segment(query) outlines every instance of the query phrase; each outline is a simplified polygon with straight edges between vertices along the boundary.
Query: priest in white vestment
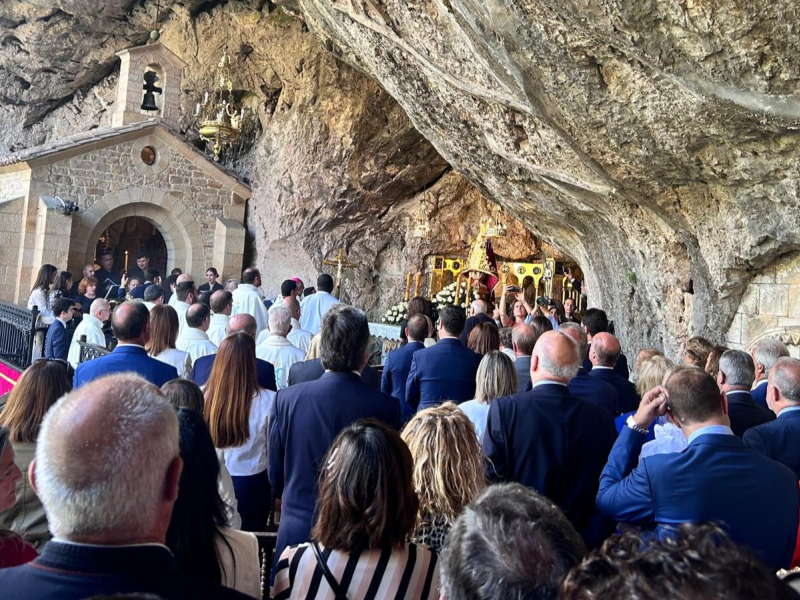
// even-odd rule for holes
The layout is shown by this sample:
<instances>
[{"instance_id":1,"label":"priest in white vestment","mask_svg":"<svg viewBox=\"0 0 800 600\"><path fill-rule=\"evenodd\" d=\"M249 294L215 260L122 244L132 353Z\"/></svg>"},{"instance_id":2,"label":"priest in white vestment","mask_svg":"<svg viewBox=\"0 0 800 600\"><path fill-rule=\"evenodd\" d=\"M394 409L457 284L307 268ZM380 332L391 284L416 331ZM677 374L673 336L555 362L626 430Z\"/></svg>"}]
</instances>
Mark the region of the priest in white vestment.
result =
<instances>
[{"instance_id":1,"label":"priest in white vestment","mask_svg":"<svg viewBox=\"0 0 800 600\"><path fill-rule=\"evenodd\" d=\"M273 306L269 312L269 330L270 334L266 339L256 346L256 357L274 365L277 389L281 389L287 386L289 370L294 363L303 361L305 357L305 352L293 346L286 336L291 328L291 316L289 310L282 306Z\"/></svg>"},{"instance_id":2,"label":"priest in white vestment","mask_svg":"<svg viewBox=\"0 0 800 600\"><path fill-rule=\"evenodd\" d=\"M181 351L185 352L189 355L192 365L200 357L217 353L217 346L210 341L206 333L210 324L211 311L205 304L197 303L190 306L186 313L186 320L187 326L178 336L176 342L176 348Z\"/></svg>"},{"instance_id":3,"label":"priest in white vestment","mask_svg":"<svg viewBox=\"0 0 800 600\"><path fill-rule=\"evenodd\" d=\"M84 316L76 328L69 348L67 360L76 369L80 360L80 347L78 343L82 336L86 336L86 343L106 347L106 339L102 329L104 321L110 318L111 313L110 304L107 300L100 298L96 298L90 306L90 313Z\"/></svg>"},{"instance_id":4,"label":"priest in white vestment","mask_svg":"<svg viewBox=\"0 0 800 600\"><path fill-rule=\"evenodd\" d=\"M210 301L212 313L210 324L207 334L210 341L218 347L226 336L225 330L228 325L232 309L232 295L230 291L218 290L212 294Z\"/></svg>"},{"instance_id":5,"label":"priest in white vestment","mask_svg":"<svg viewBox=\"0 0 800 600\"><path fill-rule=\"evenodd\" d=\"M232 293L233 306L232 307L232 315L241 314L250 314L256 319L257 329L256 335L266 329L268 321L268 315L258 288L261 284L261 279L259 271L254 268L249 268L244 271L242 281Z\"/></svg>"},{"instance_id":6,"label":"priest in white vestment","mask_svg":"<svg viewBox=\"0 0 800 600\"><path fill-rule=\"evenodd\" d=\"M305 297L301 303L301 315L300 319L301 329L309 332L313 335L319 332L322 320L324 316L332 306L341 303L331 293L333 290L333 279L330 275L322 274L317 279L317 293Z\"/></svg>"}]
</instances>

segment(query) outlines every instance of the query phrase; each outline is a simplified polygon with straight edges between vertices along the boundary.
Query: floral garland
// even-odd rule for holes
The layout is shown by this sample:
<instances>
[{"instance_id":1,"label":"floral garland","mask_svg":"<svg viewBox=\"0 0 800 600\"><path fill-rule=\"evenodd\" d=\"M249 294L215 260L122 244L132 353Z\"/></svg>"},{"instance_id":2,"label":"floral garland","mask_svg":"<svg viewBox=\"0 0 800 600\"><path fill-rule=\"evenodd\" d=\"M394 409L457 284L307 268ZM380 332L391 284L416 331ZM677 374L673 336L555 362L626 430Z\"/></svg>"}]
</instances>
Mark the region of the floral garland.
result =
<instances>
[{"instance_id":1,"label":"floral garland","mask_svg":"<svg viewBox=\"0 0 800 600\"><path fill-rule=\"evenodd\" d=\"M454 305L466 309L468 305L467 301L466 282L462 281L460 287L460 294L456 292L457 283L455 282L446 286L438 293L434 297L432 301L433 308L437 310L447 305ZM382 317L381 322L393 325L399 325L406 317L409 302L403 301L390 307ZM479 295L477 291L473 290L472 295L473 299L477 299Z\"/></svg>"}]
</instances>

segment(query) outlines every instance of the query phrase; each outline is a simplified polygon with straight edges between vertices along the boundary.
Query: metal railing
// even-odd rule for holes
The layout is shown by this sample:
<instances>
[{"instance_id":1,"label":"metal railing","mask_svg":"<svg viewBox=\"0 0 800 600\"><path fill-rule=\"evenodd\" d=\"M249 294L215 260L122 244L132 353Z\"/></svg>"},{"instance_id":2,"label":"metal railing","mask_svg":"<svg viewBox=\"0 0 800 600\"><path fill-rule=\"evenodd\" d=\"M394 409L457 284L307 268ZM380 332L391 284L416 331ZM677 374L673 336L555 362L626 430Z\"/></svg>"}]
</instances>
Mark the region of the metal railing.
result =
<instances>
[{"instance_id":1,"label":"metal railing","mask_svg":"<svg viewBox=\"0 0 800 600\"><path fill-rule=\"evenodd\" d=\"M32 363L32 358L38 313L39 308L35 307L31 310L9 303L0 301L0 358L21 370L26 369Z\"/></svg>"},{"instance_id":2,"label":"metal railing","mask_svg":"<svg viewBox=\"0 0 800 600\"><path fill-rule=\"evenodd\" d=\"M86 335L82 335L78 343L80 350L79 364L108 354L111 352L105 347L92 344L86 342Z\"/></svg>"}]
</instances>

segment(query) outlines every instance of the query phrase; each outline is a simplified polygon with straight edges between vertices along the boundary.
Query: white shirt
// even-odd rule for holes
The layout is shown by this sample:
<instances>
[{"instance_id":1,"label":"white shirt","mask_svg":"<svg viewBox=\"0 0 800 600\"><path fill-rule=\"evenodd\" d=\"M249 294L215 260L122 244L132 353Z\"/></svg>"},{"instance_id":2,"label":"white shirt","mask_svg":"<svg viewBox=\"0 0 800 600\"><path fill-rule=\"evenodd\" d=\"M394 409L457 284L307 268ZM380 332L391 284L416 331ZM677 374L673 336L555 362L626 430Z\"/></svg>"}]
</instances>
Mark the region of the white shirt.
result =
<instances>
[{"instance_id":1,"label":"white shirt","mask_svg":"<svg viewBox=\"0 0 800 600\"><path fill-rule=\"evenodd\" d=\"M474 399L457 405L467 416L474 426L480 443L482 443L486 427L490 404L481 402Z\"/></svg>"},{"instance_id":2,"label":"white shirt","mask_svg":"<svg viewBox=\"0 0 800 600\"><path fill-rule=\"evenodd\" d=\"M31 292L27 304L28 311L32 309L35 305L39 311L39 316L38 318L42 324L51 324L55 318L52 312L48 299L48 294L39 288L37 288Z\"/></svg>"},{"instance_id":3,"label":"white shirt","mask_svg":"<svg viewBox=\"0 0 800 600\"><path fill-rule=\"evenodd\" d=\"M218 489L221 497L225 504L225 514L229 527L236 529L241 529L241 517L238 511L238 503L235 494L232 479L222 458L218 456L220 468L220 473L218 483Z\"/></svg>"},{"instance_id":4,"label":"white shirt","mask_svg":"<svg viewBox=\"0 0 800 600\"><path fill-rule=\"evenodd\" d=\"M233 302L232 315L241 314L250 314L255 318L257 326L256 335L266 328L268 323L268 314L257 288L251 284L240 284L232 293Z\"/></svg>"},{"instance_id":5,"label":"white shirt","mask_svg":"<svg viewBox=\"0 0 800 600\"><path fill-rule=\"evenodd\" d=\"M301 301L301 316L300 323L303 330L310 332L314 335L319 332L322 319L331 307L341 302L328 292L319 291L306 297Z\"/></svg>"},{"instance_id":6,"label":"white shirt","mask_svg":"<svg viewBox=\"0 0 800 600\"><path fill-rule=\"evenodd\" d=\"M179 378L188 378L191 371L192 362L190 357L186 352L173 348L168 348L158 355L153 357L157 360L175 367Z\"/></svg>"},{"instance_id":7,"label":"white shirt","mask_svg":"<svg viewBox=\"0 0 800 600\"><path fill-rule=\"evenodd\" d=\"M305 352L292 345L288 339L279 335L271 335L256 347L256 357L269 362L274 366L277 389L279 390L287 386L289 370L294 363L303 361L305 357Z\"/></svg>"},{"instance_id":8,"label":"white shirt","mask_svg":"<svg viewBox=\"0 0 800 600\"><path fill-rule=\"evenodd\" d=\"M216 450L218 455L222 458L231 476L247 476L259 474L267 469L267 430L269 409L276 395L273 391L264 389L259 391L252 401L249 419L249 439L241 446Z\"/></svg>"},{"instance_id":9,"label":"white shirt","mask_svg":"<svg viewBox=\"0 0 800 600\"><path fill-rule=\"evenodd\" d=\"M188 303L181 301L176 301L173 307L176 311L178 315L179 325L179 335L187 328L186 319L186 312L190 306Z\"/></svg>"},{"instance_id":10,"label":"white shirt","mask_svg":"<svg viewBox=\"0 0 800 600\"><path fill-rule=\"evenodd\" d=\"M308 331L302 329L299 321L293 318L291 320L292 328L286 338L296 347L305 352L307 352L310 346L314 334Z\"/></svg>"},{"instance_id":11,"label":"white shirt","mask_svg":"<svg viewBox=\"0 0 800 600\"><path fill-rule=\"evenodd\" d=\"M144 301L143 304L147 307L148 311L152 311L152 310L156 305L156 303L148 301Z\"/></svg>"},{"instance_id":12,"label":"white shirt","mask_svg":"<svg viewBox=\"0 0 800 600\"><path fill-rule=\"evenodd\" d=\"M198 328L187 327L179 335L176 341L176 348L188 354L192 365L200 357L217 353L217 346L210 341L206 333Z\"/></svg>"},{"instance_id":13,"label":"white shirt","mask_svg":"<svg viewBox=\"0 0 800 600\"><path fill-rule=\"evenodd\" d=\"M93 344L104 347L106 346L106 340L102 330L103 323L96 317L90 314L86 314L76 328L69 348L68 357L68 362L76 369L80 360L80 348L79 343L81 336L85 335L87 343Z\"/></svg>"},{"instance_id":14,"label":"white shirt","mask_svg":"<svg viewBox=\"0 0 800 600\"><path fill-rule=\"evenodd\" d=\"M178 302L177 295L173 289L172 292L168 301L168 305L175 307L175 304Z\"/></svg>"},{"instance_id":15,"label":"white shirt","mask_svg":"<svg viewBox=\"0 0 800 600\"><path fill-rule=\"evenodd\" d=\"M222 340L226 337L225 330L229 322L230 316L223 314L212 314L209 328L207 332L209 340L217 346L221 344Z\"/></svg>"}]
</instances>

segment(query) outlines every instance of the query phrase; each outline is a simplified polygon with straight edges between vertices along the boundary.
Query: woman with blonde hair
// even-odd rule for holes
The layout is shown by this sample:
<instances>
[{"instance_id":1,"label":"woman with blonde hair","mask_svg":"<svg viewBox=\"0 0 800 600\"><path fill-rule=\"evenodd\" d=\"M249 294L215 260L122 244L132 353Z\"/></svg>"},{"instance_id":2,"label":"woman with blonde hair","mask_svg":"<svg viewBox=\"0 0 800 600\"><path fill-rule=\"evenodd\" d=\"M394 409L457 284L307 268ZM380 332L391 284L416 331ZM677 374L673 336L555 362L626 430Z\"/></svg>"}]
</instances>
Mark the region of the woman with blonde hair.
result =
<instances>
[{"instance_id":1,"label":"woman with blonde hair","mask_svg":"<svg viewBox=\"0 0 800 600\"><path fill-rule=\"evenodd\" d=\"M640 453L640 459L657 454L681 452L687 447L687 440L681 429L672 423L666 415L656 419L651 428L654 435L654 439L645 443ZM674 363L663 356L656 356L643 362L640 371L636 386L640 396L657 386L663 385L676 368Z\"/></svg>"},{"instance_id":2,"label":"woman with blonde hair","mask_svg":"<svg viewBox=\"0 0 800 600\"><path fill-rule=\"evenodd\" d=\"M439 406L423 410L416 414L404 428L401 436L408 446L414 462L413 478L419 499L419 507L416 528L410 539L414 542L428 545L438 553L443 546L449 529L464 507L478 495L485 485L485 466L483 452L475 434L475 430L467 416L453 402L447 402Z\"/></svg>"},{"instance_id":3,"label":"woman with blonde hair","mask_svg":"<svg viewBox=\"0 0 800 600\"><path fill-rule=\"evenodd\" d=\"M252 336L241 332L230 335L223 340L216 355L205 389L205 406L204 415L213 443L231 476L244 531L263 531L266 526L270 499L270 486L267 474L267 430L269 409L275 397L275 392L260 387L258 383L255 349L255 342Z\"/></svg>"},{"instance_id":4,"label":"woman with blonde hair","mask_svg":"<svg viewBox=\"0 0 800 600\"><path fill-rule=\"evenodd\" d=\"M150 312L150 338L145 348L150 356L160 361L175 367L179 378L188 378L191 370L191 359L189 354L176 348L176 341L179 330L179 323L177 311L169 305L156 305Z\"/></svg>"},{"instance_id":5,"label":"woman with blonde hair","mask_svg":"<svg viewBox=\"0 0 800 600\"><path fill-rule=\"evenodd\" d=\"M494 399L513 394L517 392L517 377L513 362L503 351L491 351L484 356L479 365L476 375L476 399L459 404L458 408L464 412L475 428L479 441L482 441L490 405Z\"/></svg>"}]
</instances>

